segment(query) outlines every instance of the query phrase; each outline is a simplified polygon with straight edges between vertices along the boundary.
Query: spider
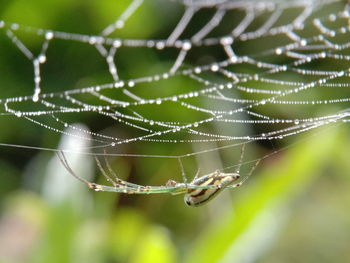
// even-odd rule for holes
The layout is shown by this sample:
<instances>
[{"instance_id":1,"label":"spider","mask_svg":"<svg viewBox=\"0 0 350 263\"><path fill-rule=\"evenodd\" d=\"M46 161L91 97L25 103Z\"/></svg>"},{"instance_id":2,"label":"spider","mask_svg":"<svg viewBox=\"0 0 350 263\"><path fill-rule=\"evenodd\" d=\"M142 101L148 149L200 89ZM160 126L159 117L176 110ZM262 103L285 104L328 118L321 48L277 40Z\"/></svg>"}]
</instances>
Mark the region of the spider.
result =
<instances>
[{"instance_id":1,"label":"spider","mask_svg":"<svg viewBox=\"0 0 350 263\"><path fill-rule=\"evenodd\" d=\"M244 145L242 145L240 160L236 172L232 173L225 173L218 170L212 173L199 177L199 170L191 182L187 183L186 177L184 171L181 161L179 160L182 171L182 175L184 179L184 183L177 182L169 179L165 186L145 186L131 183L117 177L116 173L112 169L105 157L105 161L109 174L106 171L103 167L99 159L95 156L94 158L99 169L103 175L112 185L112 186L98 184L90 182L79 176L71 169L65 156L62 151L58 152L57 155L65 168L71 175L85 184L90 188L96 191L102 191L123 193L130 194L154 194L169 193L175 195L184 194L184 202L189 206L195 207L203 204L211 200L224 189L240 187L254 171L261 160L258 160L244 179L237 183L233 184L232 183L240 178L240 168L243 160L244 150Z\"/></svg>"}]
</instances>

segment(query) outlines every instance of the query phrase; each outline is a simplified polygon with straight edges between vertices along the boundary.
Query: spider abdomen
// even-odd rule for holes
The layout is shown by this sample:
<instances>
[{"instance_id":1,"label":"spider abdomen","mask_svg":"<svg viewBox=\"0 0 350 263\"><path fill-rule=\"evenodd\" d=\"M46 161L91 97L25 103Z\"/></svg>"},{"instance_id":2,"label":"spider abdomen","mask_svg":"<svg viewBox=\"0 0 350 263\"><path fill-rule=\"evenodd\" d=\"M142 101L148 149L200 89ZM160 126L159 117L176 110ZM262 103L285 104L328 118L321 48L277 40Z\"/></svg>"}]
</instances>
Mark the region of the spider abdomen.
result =
<instances>
[{"instance_id":1,"label":"spider abdomen","mask_svg":"<svg viewBox=\"0 0 350 263\"><path fill-rule=\"evenodd\" d=\"M224 189L234 181L239 178L239 174L235 173L225 173L215 172L214 174L210 174L199 178L194 180L190 185L199 186L204 186L202 187L208 186L208 188L192 188L188 189L187 193L184 197L184 201L187 205L192 206L198 206L203 204L215 197L218 193Z\"/></svg>"}]
</instances>

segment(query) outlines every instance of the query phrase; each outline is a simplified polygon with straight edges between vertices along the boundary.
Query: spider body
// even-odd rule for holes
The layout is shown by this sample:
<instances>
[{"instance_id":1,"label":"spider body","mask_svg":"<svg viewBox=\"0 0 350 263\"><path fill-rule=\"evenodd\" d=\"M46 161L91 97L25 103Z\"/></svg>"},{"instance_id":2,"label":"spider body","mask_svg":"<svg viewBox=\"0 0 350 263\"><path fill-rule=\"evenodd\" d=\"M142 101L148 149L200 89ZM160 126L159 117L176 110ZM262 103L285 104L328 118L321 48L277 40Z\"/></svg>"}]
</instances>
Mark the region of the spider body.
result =
<instances>
[{"instance_id":1,"label":"spider body","mask_svg":"<svg viewBox=\"0 0 350 263\"><path fill-rule=\"evenodd\" d=\"M165 193L175 195L184 194L184 201L188 206L195 207L203 204L211 200L224 189L229 188L235 188L241 186L245 181L251 175L258 164L259 160L256 163L252 168L248 175L239 182L234 184L233 182L240 178L240 168L242 163L244 150L244 144L241 151L241 157L235 173L226 173L218 171L199 177L199 171L192 181L188 183L180 160L180 164L185 182L181 183L169 179L165 186L144 186L128 182L117 177L116 173L114 172L105 157L105 165L108 170L108 172L104 169L98 158L95 155L95 160L98 167L102 174L112 185L103 185L90 182L76 174L71 168L63 152L61 151L56 154L65 168L71 175L85 184L91 189L98 191L103 191L130 194L160 194Z\"/></svg>"}]
</instances>

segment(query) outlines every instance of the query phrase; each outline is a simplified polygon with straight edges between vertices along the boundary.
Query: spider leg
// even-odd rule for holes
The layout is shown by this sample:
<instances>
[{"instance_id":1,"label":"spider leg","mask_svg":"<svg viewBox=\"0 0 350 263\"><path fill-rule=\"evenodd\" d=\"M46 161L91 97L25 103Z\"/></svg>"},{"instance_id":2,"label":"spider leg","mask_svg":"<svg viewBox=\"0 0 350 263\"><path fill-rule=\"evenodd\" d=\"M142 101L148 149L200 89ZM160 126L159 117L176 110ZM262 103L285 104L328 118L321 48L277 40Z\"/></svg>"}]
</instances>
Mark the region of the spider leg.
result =
<instances>
[{"instance_id":1,"label":"spider leg","mask_svg":"<svg viewBox=\"0 0 350 263\"><path fill-rule=\"evenodd\" d=\"M81 177L76 174L71 168L66 158L66 157L62 151L61 151L57 153L57 155L62 164L71 175L80 181L85 184L91 189L92 189L96 191L106 191L110 192L129 193L129 194L136 193L148 193L148 191L152 192L152 190L153 189L147 189L147 191L142 191L143 188L148 188L146 187L140 186L134 187L128 186L124 184L116 184L112 186L100 185L101 184L92 183ZM105 173L99 161L98 163L100 169L101 166L101 171L105 176ZM159 189L157 188L153 190L154 191L155 190L161 192L159 193L164 192L164 189Z\"/></svg>"},{"instance_id":2,"label":"spider leg","mask_svg":"<svg viewBox=\"0 0 350 263\"><path fill-rule=\"evenodd\" d=\"M105 151L104 160L104 161L109 172L113 177L114 179L114 183L119 184L128 185L126 186L133 187L137 187L135 188L141 187L145 187L140 185L139 185L128 182L119 178L115 172L111 167L106 157L106 153ZM100 166L102 167L101 164ZM107 177L110 178L112 177ZM113 181L112 178L111 180Z\"/></svg>"},{"instance_id":3,"label":"spider leg","mask_svg":"<svg viewBox=\"0 0 350 263\"><path fill-rule=\"evenodd\" d=\"M198 168L198 169L195 176L193 180L196 180L198 177L200 173L200 168Z\"/></svg>"},{"instance_id":4,"label":"spider leg","mask_svg":"<svg viewBox=\"0 0 350 263\"><path fill-rule=\"evenodd\" d=\"M202 189L221 188L217 185L199 185L183 183L179 183L172 181L165 186L145 186L133 184L125 181L118 178L118 182L114 181L113 186L102 185L90 182L83 178L77 175L71 168L63 152L64 151L58 151L57 155L62 164L71 175L80 181L85 184L91 189L98 191L115 192L119 193L134 194L175 194L183 194L187 193L189 189ZM103 168L97 157L96 162L101 172L107 179L111 179Z\"/></svg>"},{"instance_id":5,"label":"spider leg","mask_svg":"<svg viewBox=\"0 0 350 263\"><path fill-rule=\"evenodd\" d=\"M238 174L240 173L240 169L242 164L245 150L245 144L243 144L241 148L241 153L239 161L236 172Z\"/></svg>"},{"instance_id":6,"label":"spider leg","mask_svg":"<svg viewBox=\"0 0 350 263\"><path fill-rule=\"evenodd\" d=\"M71 175L88 186L89 188L94 189L96 184L92 183L81 177L76 174L71 168L63 152L64 151L60 151L56 153L58 157L62 164Z\"/></svg>"},{"instance_id":7,"label":"spider leg","mask_svg":"<svg viewBox=\"0 0 350 263\"><path fill-rule=\"evenodd\" d=\"M179 164L181 168L182 177L185 184L188 182L186 181L188 181L186 176L185 173L183 164L180 158L178 158Z\"/></svg>"},{"instance_id":8,"label":"spider leg","mask_svg":"<svg viewBox=\"0 0 350 263\"><path fill-rule=\"evenodd\" d=\"M258 159L257 161L252 167L250 171L247 176L242 179L239 183L227 186L227 188L235 188L240 186L245 183L245 182L252 174L258 165L260 163L261 159Z\"/></svg>"},{"instance_id":9,"label":"spider leg","mask_svg":"<svg viewBox=\"0 0 350 263\"><path fill-rule=\"evenodd\" d=\"M102 166L98 158L96 157L98 156L94 156L95 161L98 167L102 174L106 179L109 183L110 181L114 187L118 187L117 186L119 182L118 183L112 179L106 172Z\"/></svg>"},{"instance_id":10,"label":"spider leg","mask_svg":"<svg viewBox=\"0 0 350 263\"><path fill-rule=\"evenodd\" d=\"M247 176L248 177L250 177L255 170L259 164L261 160L262 159L258 159L257 161L251 169Z\"/></svg>"}]
</instances>

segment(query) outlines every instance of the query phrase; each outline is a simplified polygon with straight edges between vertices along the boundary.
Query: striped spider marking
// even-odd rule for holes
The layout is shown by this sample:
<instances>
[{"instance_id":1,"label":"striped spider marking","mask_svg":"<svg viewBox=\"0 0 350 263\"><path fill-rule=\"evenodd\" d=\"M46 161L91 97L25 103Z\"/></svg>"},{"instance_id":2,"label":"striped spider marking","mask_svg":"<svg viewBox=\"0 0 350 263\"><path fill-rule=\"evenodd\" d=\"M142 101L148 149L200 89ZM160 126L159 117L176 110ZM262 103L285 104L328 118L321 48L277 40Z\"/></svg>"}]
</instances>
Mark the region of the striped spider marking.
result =
<instances>
[{"instance_id":1,"label":"striped spider marking","mask_svg":"<svg viewBox=\"0 0 350 263\"><path fill-rule=\"evenodd\" d=\"M230 188L235 188L241 186L250 176L254 171L258 165L260 161L260 159L253 165L249 173L244 179L235 184L232 183L240 178L240 170L243 160L244 153L245 149L245 144L243 144L241 150L240 160L239 161L236 172L232 173L225 173L218 170L213 173L208 174L198 178L199 171L194 179L189 185L193 185L207 187L205 188L194 188L192 189L188 188L186 193L184 197L184 202L189 206L199 206L211 200L221 192L225 189ZM186 178L184 174L184 170L180 161L184 179Z\"/></svg>"},{"instance_id":2,"label":"striped spider marking","mask_svg":"<svg viewBox=\"0 0 350 263\"><path fill-rule=\"evenodd\" d=\"M260 160L258 160L249 173L243 180L235 184L231 184L240 178L240 168L242 163L244 150L244 144L242 147L240 160L237 171L234 173L225 173L218 171L199 177L199 171L191 182L187 183L182 163L179 159L183 177L184 179L184 183L177 182L169 179L165 186L145 186L131 183L117 177L116 173L112 169L105 157L104 158L108 173L103 167L99 159L95 155L95 160L98 167L102 174L112 186L97 184L86 180L75 173L70 166L63 152L61 151L57 153L58 158L69 173L74 177L95 191L101 191L122 193L129 194L160 194L164 193L173 195L184 194L184 200L187 205L193 207L201 205L211 200L226 188L235 188L241 186L253 172L257 166Z\"/></svg>"}]
</instances>

